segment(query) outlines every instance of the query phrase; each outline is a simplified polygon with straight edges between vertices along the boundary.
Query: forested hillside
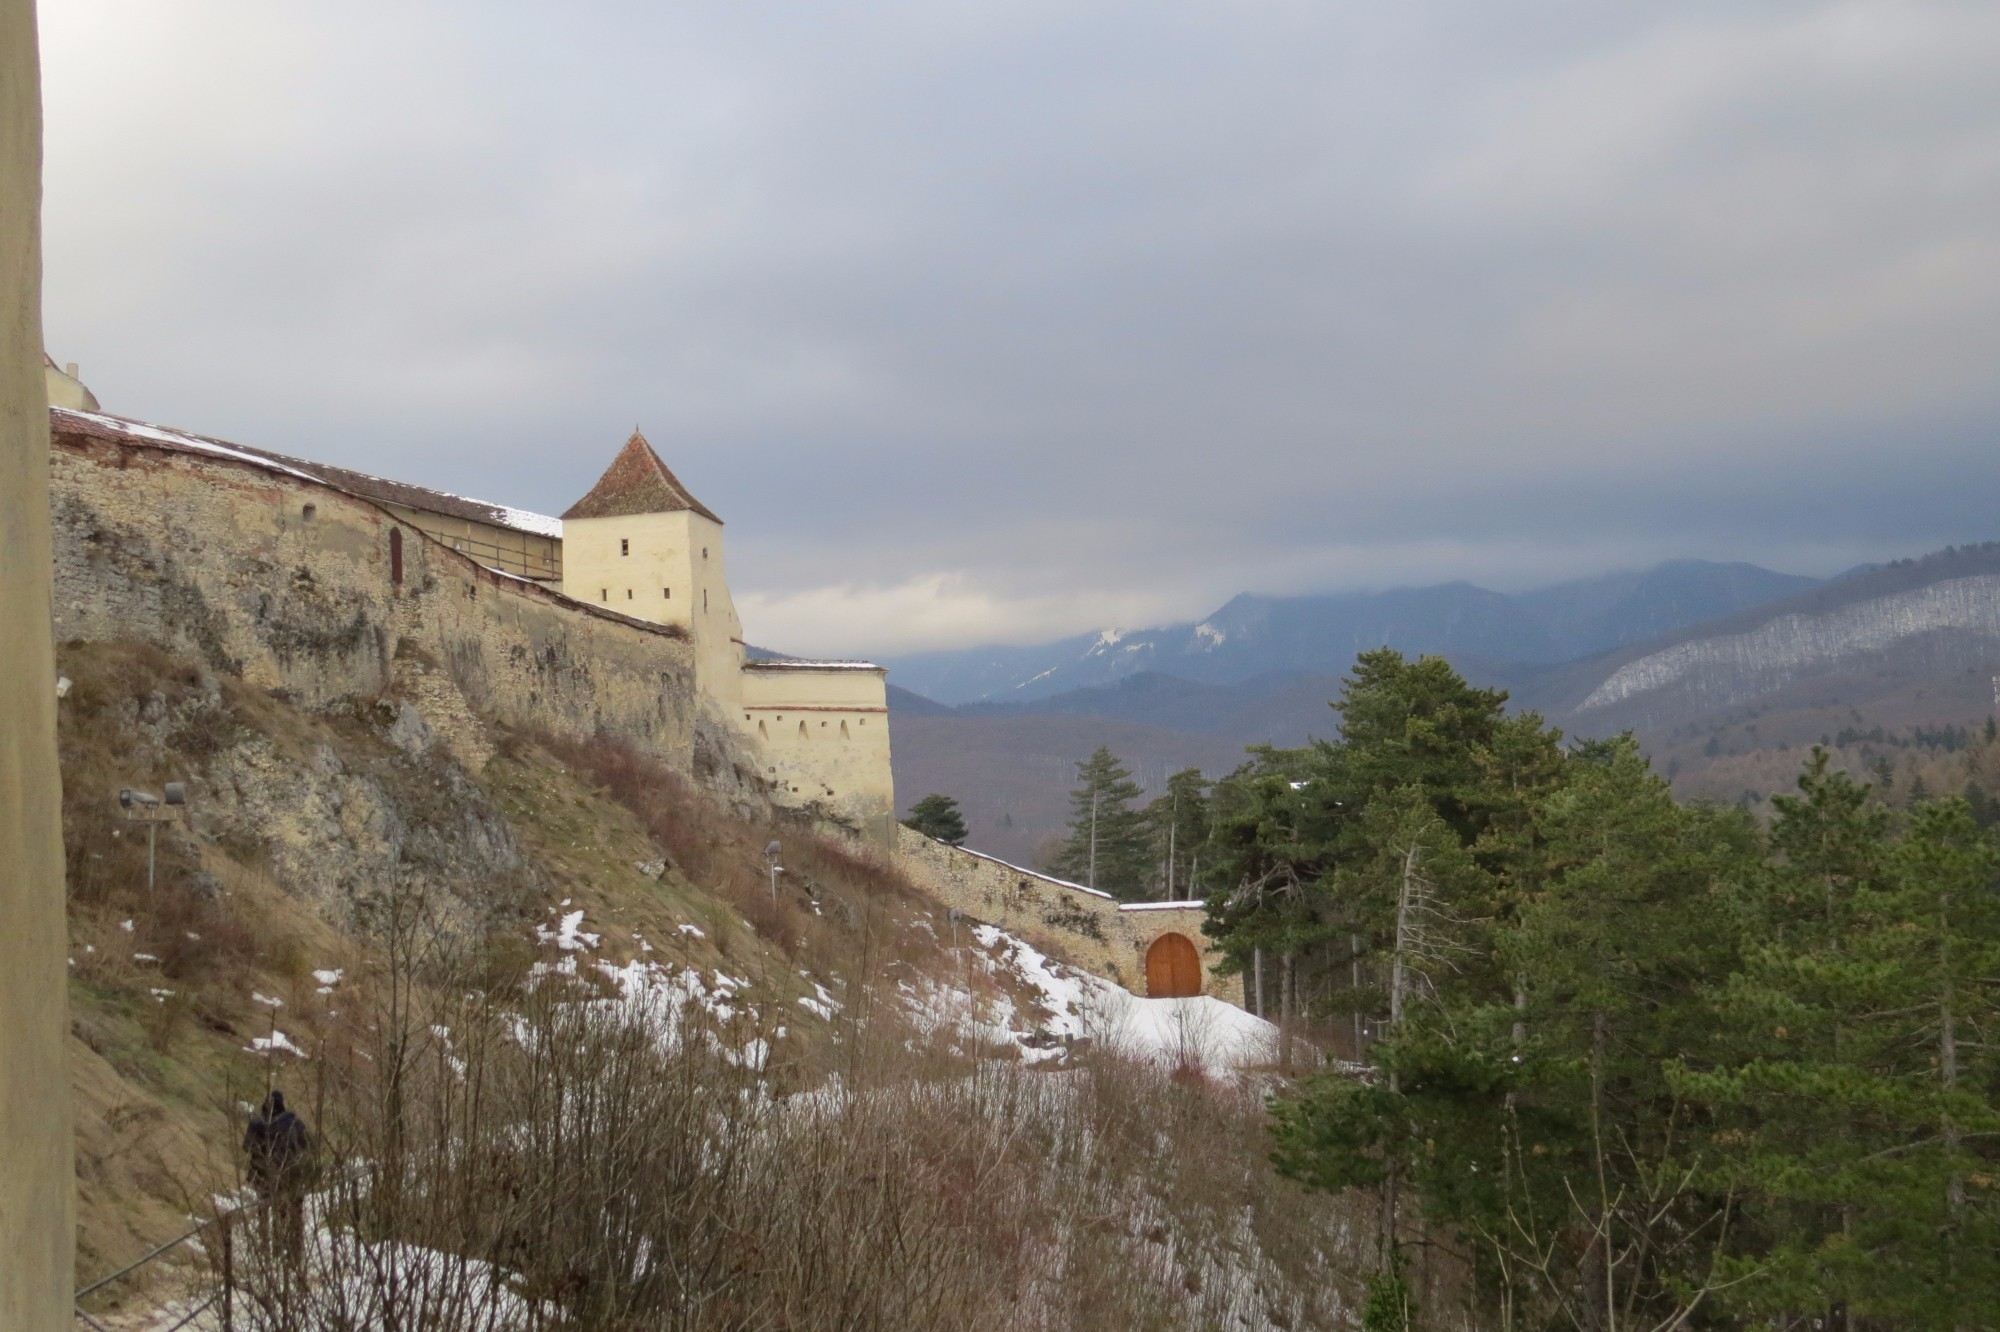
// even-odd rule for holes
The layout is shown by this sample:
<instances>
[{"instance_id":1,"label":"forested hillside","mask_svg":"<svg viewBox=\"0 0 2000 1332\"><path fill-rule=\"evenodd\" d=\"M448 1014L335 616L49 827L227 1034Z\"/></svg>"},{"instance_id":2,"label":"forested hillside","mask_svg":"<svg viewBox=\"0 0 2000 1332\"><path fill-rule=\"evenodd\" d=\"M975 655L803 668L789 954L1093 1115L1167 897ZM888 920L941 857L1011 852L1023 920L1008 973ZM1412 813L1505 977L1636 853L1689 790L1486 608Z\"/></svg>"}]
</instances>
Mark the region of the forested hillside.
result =
<instances>
[{"instance_id":1,"label":"forested hillside","mask_svg":"<svg viewBox=\"0 0 2000 1332\"><path fill-rule=\"evenodd\" d=\"M1235 684L1276 676L1337 671L1358 652L1377 646L1497 663L1558 663L1601 653L1810 589L1818 580L1742 564L1680 559L1644 571L1613 573L1507 595L1463 582L1374 592L1285 597L1240 594L1200 622L1141 629L1110 628L1044 645L994 646L890 658L888 664L900 686L948 704L1030 702L1152 671L1207 684Z\"/></svg>"},{"instance_id":2,"label":"forested hillside","mask_svg":"<svg viewBox=\"0 0 2000 1332\"><path fill-rule=\"evenodd\" d=\"M1210 898L1211 932L1287 1011L1311 1011L1366 1069L1323 1074L1276 1103L1281 1168L1327 1189L1371 1192L1384 1208L1369 1327L1445 1326L1447 1310L1415 1308L1406 1277L1416 1255L1443 1244L1475 1269L1479 1304L1504 1327L1951 1329L2000 1326L2000 860L1989 781L2000 750L1993 727L1967 740L1956 775L1970 797L1870 785L1817 752L1799 754L1792 791L1774 798L1768 822L1741 808L1678 801L1628 737L1576 744L1433 659L1415 663L1387 650L1362 655L1339 701L1345 728L1340 744L1263 752L1212 790L1208 849L1221 880Z\"/></svg>"},{"instance_id":3,"label":"forested hillside","mask_svg":"<svg viewBox=\"0 0 2000 1332\"><path fill-rule=\"evenodd\" d=\"M1634 634L1626 647L1565 663L1497 659L1482 652L1443 651L1468 681L1509 691L1515 705L1536 709L1573 734L1603 738L1629 729L1682 796L1749 803L1768 814L1771 794L1785 789L1808 747L1824 746L1846 767L1883 771L1888 784L1926 781L1931 760L1993 713L2000 670L2000 545L1951 549L1849 574L1802 590L1751 566L1668 565L1643 576L1593 580L1515 597L1541 616ZM1384 623L1378 636L1339 653L1323 643L1308 667L1220 681L1172 674L1185 665L1133 667L1113 680L1044 697L943 708L901 695L896 713L919 709L926 718L895 751L900 790L959 792L968 811L972 843L1017 856L1032 855L1056 831L1049 802L991 802L972 784L951 785L976 755L996 787L1017 788L1027 773L1081 762L1098 743L1118 744L1100 720L1144 728L1143 751L1131 754L1149 791L1169 771L1196 765L1215 777L1228 769L1211 757L1218 746L1295 745L1336 735L1339 719L1326 705L1354 652L1386 645L1413 655L1439 650L1436 638ZM1781 589L1789 593L1695 623L1678 616Z\"/></svg>"}]
</instances>

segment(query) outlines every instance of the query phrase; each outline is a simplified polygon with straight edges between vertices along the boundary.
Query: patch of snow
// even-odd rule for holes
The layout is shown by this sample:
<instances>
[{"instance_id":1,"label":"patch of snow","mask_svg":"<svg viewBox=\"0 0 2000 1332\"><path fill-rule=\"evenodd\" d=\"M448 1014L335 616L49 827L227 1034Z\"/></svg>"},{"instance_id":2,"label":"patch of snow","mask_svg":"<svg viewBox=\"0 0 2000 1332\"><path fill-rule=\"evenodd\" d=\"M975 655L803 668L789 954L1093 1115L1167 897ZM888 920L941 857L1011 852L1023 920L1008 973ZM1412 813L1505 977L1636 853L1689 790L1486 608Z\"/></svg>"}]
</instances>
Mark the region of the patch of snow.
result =
<instances>
[{"instance_id":1,"label":"patch of snow","mask_svg":"<svg viewBox=\"0 0 2000 1332\"><path fill-rule=\"evenodd\" d=\"M705 938L707 933L699 927L691 923L682 923L677 927L681 933L697 938Z\"/></svg>"},{"instance_id":2,"label":"patch of snow","mask_svg":"<svg viewBox=\"0 0 2000 1332\"><path fill-rule=\"evenodd\" d=\"M253 991L251 998L253 1002L269 1007L275 1010L284 1006L283 1001L278 998L264 995L259 992Z\"/></svg>"},{"instance_id":3,"label":"patch of snow","mask_svg":"<svg viewBox=\"0 0 2000 1332\"><path fill-rule=\"evenodd\" d=\"M1122 912L1169 910L1205 909L1206 905L1205 899L1188 899L1174 901L1122 903L1118 909Z\"/></svg>"},{"instance_id":4,"label":"patch of snow","mask_svg":"<svg viewBox=\"0 0 2000 1332\"><path fill-rule=\"evenodd\" d=\"M564 535L563 521L559 518L504 505L492 504L499 524L538 535L560 538ZM472 501L476 503L489 503L485 501Z\"/></svg>"},{"instance_id":5,"label":"patch of snow","mask_svg":"<svg viewBox=\"0 0 2000 1332\"><path fill-rule=\"evenodd\" d=\"M243 1048L250 1052L268 1056L280 1053L286 1053L302 1058L308 1058L307 1052L298 1046L282 1030L274 1029L270 1036L253 1038L251 1045Z\"/></svg>"},{"instance_id":6,"label":"patch of snow","mask_svg":"<svg viewBox=\"0 0 2000 1332\"><path fill-rule=\"evenodd\" d=\"M800 996L796 999L798 1004L805 1007L823 1020L831 1021L836 1010L836 1005L811 996Z\"/></svg>"},{"instance_id":7,"label":"patch of snow","mask_svg":"<svg viewBox=\"0 0 2000 1332\"><path fill-rule=\"evenodd\" d=\"M1227 641L1227 634L1206 621L1194 627L1194 637L1202 650L1213 650Z\"/></svg>"},{"instance_id":8,"label":"patch of snow","mask_svg":"<svg viewBox=\"0 0 2000 1332\"><path fill-rule=\"evenodd\" d=\"M1039 1028L1047 1037L1066 1042L1086 1037L1128 1056L1176 1066L1184 1065L1222 1072L1269 1063L1275 1058L1277 1027L1239 1008L1209 996L1180 999L1149 999L1135 996L1109 980L1056 963L1024 941L988 924L973 930L982 947L996 955L996 967L1010 971L1037 993L1038 1004L1049 1015Z\"/></svg>"},{"instance_id":9,"label":"patch of snow","mask_svg":"<svg viewBox=\"0 0 2000 1332\"><path fill-rule=\"evenodd\" d=\"M552 931L543 926L536 926L537 937L540 942L553 944L562 951L570 952L597 947L602 936L584 931L580 928L585 913L582 908L562 915L557 929ZM563 905L569 905L567 898Z\"/></svg>"}]
</instances>

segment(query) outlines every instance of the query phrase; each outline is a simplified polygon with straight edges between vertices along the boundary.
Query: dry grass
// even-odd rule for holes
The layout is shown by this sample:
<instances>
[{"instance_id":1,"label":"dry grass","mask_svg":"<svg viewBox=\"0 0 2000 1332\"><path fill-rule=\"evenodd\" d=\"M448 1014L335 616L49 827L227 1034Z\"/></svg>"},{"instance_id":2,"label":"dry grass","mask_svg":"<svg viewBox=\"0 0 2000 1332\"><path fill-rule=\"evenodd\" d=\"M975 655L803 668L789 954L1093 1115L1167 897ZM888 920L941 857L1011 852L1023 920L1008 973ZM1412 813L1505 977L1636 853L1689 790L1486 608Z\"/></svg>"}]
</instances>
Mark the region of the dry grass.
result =
<instances>
[{"instance_id":1,"label":"dry grass","mask_svg":"<svg viewBox=\"0 0 2000 1332\"><path fill-rule=\"evenodd\" d=\"M775 1096L753 1065L730 1056L750 1033L772 1036L768 1012L742 1012L726 1023L687 1007L676 1017L607 996L587 980L544 970L504 998L454 984L448 943L427 935L416 910L400 968L376 972L348 1002L355 1019L311 1068L307 1100L325 1135L324 1161L351 1163L323 1183L317 1234L302 1272L256 1238L236 1250L240 1325L258 1329L381 1325L445 1329L793 1329L1329 1327L1351 1306L1349 1235L1340 1204L1300 1193L1268 1172L1259 1105L1249 1093L1104 1054L1056 1075L962 1055L919 1039L886 1000L849 1031L867 1076L823 1064L795 1096Z\"/></svg>"},{"instance_id":2,"label":"dry grass","mask_svg":"<svg viewBox=\"0 0 2000 1332\"><path fill-rule=\"evenodd\" d=\"M266 745L301 766L331 751L350 772L375 771L401 819L421 822L457 780L388 750L370 705L315 715L138 646L68 648L62 667L76 682L62 717L71 860L84 1279L175 1233L234 1181L243 1109L278 1078L326 1139L325 1161L355 1164L323 1179L328 1246L295 1290L246 1237L239 1327L335 1327L375 1306L385 1327L497 1328L510 1310L531 1325L569 1329L1334 1326L1348 1286L1342 1209L1271 1176L1256 1097L1097 1054L1052 1074L913 1012L912 991L968 993L968 1008L1012 985L946 945L943 912L866 849L780 816L748 819L616 740L579 744L496 732L497 757L464 793L486 803L521 851L521 875L503 884L396 878L351 910L292 884L258 828L219 823L161 838L160 889L145 894L143 852L112 814L116 788L199 778L240 744ZM604 938L591 957L747 978L747 1000L728 1021L687 1008L668 1040L657 1015L618 1001L587 964L573 977L535 971L560 959L531 928L574 909ZM244 1049L279 1026L309 1058L274 1061ZM830 1022L797 1005L818 980L841 1004ZM774 903L762 852L776 838L787 866ZM346 977L326 996L312 972L332 966ZM756 1040L772 1051L761 1071L741 1055Z\"/></svg>"}]
</instances>

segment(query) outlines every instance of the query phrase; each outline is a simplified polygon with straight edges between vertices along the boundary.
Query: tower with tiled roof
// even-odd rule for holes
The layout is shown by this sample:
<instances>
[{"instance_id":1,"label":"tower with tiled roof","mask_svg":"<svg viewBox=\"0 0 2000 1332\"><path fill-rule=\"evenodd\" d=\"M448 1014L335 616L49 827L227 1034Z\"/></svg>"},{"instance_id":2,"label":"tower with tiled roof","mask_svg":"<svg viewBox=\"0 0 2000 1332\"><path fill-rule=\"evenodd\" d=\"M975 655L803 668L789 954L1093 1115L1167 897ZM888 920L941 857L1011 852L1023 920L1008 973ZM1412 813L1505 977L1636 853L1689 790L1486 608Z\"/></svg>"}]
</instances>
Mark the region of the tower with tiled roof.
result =
<instances>
[{"instance_id":1,"label":"tower with tiled roof","mask_svg":"<svg viewBox=\"0 0 2000 1332\"><path fill-rule=\"evenodd\" d=\"M696 646L698 684L720 707L733 707L741 661L741 629L724 575L721 519L693 496L636 428L592 489L563 514L563 590L567 595L636 618L685 627Z\"/></svg>"},{"instance_id":2,"label":"tower with tiled roof","mask_svg":"<svg viewBox=\"0 0 2000 1332\"><path fill-rule=\"evenodd\" d=\"M593 488L563 514L563 592L616 613L686 628L694 645L697 687L705 714L734 736L733 745L778 803L806 810L886 843L895 835L893 778L889 742L885 670L867 661L748 660L724 570L721 519L696 499L636 429Z\"/></svg>"}]
</instances>

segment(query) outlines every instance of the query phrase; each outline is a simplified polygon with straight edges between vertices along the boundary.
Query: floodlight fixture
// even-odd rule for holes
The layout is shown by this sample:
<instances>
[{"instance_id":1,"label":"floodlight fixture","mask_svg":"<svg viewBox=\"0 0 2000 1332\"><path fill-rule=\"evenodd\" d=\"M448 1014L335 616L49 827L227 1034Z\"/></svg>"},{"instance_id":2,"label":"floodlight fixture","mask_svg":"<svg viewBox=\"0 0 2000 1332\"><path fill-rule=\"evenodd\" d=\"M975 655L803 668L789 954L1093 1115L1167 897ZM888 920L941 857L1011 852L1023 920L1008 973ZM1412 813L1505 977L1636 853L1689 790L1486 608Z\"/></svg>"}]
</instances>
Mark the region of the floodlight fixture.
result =
<instances>
[{"instance_id":1,"label":"floodlight fixture","mask_svg":"<svg viewBox=\"0 0 2000 1332\"><path fill-rule=\"evenodd\" d=\"M130 788L120 788L117 798L128 819L146 823L148 831L148 856L147 889L150 896L156 884L158 826L161 822L170 821L184 812L187 802L186 783L170 782L163 787L163 796Z\"/></svg>"}]
</instances>

